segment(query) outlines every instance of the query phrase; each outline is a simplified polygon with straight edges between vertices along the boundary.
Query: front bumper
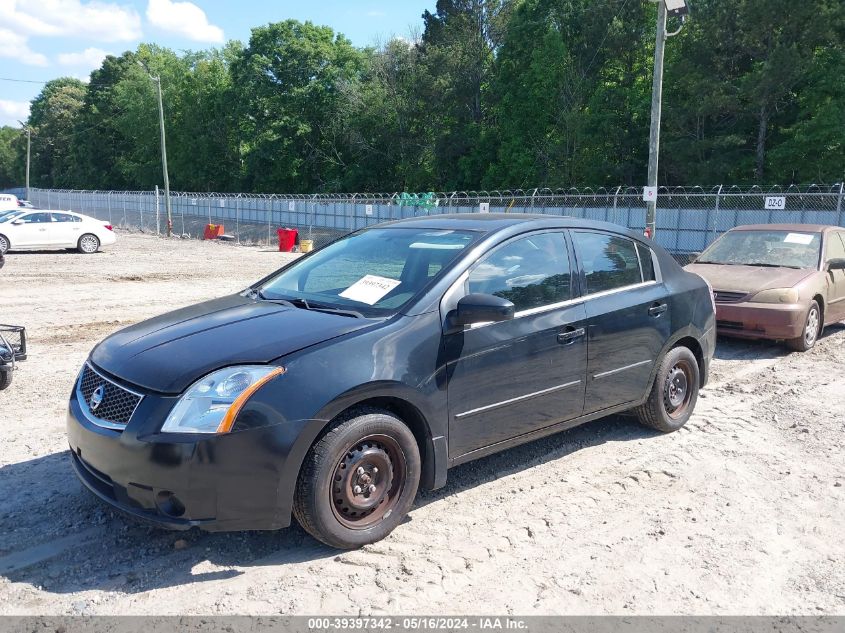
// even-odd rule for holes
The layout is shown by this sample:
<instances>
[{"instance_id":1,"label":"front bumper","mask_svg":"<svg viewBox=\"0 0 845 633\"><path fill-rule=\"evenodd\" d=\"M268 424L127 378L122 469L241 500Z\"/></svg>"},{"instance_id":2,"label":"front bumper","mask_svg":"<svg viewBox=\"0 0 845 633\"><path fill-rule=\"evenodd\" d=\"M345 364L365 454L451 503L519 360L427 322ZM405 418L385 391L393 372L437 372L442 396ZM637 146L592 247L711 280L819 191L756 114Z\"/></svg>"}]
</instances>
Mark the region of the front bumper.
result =
<instances>
[{"instance_id":1,"label":"front bumper","mask_svg":"<svg viewBox=\"0 0 845 633\"><path fill-rule=\"evenodd\" d=\"M808 306L800 304L768 304L748 302L738 303L716 303L717 330L719 334L743 338L762 339L792 339L802 335Z\"/></svg>"},{"instance_id":2,"label":"front bumper","mask_svg":"<svg viewBox=\"0 0 845 633\"><path fill-rule=\"evenodd\" d=\"M102 428L90 419L81 405L75 389L70 401L67 419L67 432L74 470L82 483L102 500L130 515L163 528L182 530L196 526L209 531L278 529L289 525L291 518L290 501L295 480L290 471L285 469L293 439L300 427L295 423L258 428L221 435L208 436L165 434L147 431L158 427L154 420L162 420L175 402L173 398L146 396L124 430Z\"/></svg>"}]
</instances>

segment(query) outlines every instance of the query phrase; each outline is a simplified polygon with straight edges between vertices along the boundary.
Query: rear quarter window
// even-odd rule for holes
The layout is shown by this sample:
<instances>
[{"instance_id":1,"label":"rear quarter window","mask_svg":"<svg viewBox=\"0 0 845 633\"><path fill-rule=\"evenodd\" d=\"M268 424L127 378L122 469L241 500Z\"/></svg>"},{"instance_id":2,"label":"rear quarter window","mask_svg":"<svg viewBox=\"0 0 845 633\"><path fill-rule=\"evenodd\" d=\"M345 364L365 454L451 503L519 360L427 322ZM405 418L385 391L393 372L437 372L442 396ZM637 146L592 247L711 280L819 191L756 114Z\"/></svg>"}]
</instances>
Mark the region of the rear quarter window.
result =
<instances>
[{"instance_id":1,"label":"rear quarter window","mask_svg":"<svg viewBox=\"0 0 845 633\"><path fill-rule=\"evenodd\" d=\"M652 281L656 280L653 256L651 249L644 245L637 242L636 247L640 258L643 280L646 281Z\"/></svg>"}]
</instances>

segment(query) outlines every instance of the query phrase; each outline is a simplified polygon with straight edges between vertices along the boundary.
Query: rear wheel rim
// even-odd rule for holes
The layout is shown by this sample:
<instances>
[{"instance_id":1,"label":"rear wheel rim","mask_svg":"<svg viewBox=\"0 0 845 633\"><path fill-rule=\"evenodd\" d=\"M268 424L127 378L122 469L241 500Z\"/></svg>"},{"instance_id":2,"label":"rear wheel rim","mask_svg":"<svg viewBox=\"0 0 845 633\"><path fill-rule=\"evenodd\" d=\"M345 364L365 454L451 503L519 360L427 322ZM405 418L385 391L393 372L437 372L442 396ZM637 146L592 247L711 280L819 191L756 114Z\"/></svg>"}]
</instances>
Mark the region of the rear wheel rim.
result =
<instances>
[{"instance_id":1,"label":"rear wheel rim","mask_svg":"<svg viewBox=\"0 0 845 633\"><path fill-rule=\"evenodd\" d=\"M5 253L8 249L8 243L5 237L1 236L0 237L0 253Z\"/></svg>"},{"instance_id":2,"label":"rear wheel rim","mask_svg":"<svg viewBox=\"0 0 845 633\"><path fill-rule=\"evenodd\" d=\"M664 408L669 417L676 420L682 417L689 407L692 397L694 378L694 372L689 360L679 360L669 371L664 382L663 396Z\"/></svg>"},{"instance_id":3,"label":"rear wheel rim","mask_svg":"<svg viewBox=\"0 0 845 633\"><path fill-rule=\"evenodd\" d=\"M814 307L811 307L807 320L804 333L804 341L807 346L812 346L815 342L818 335L819 323L820 322L818 309Z\"/></svg>"},{"instance_id":4,"label":"rear wheel rim","mask_svg":"<svg viewBox=\"0 0 845 633\"><path fill-rule=\"evenodd\" d=\"M99 246L97 238L93 236L83 236L80 241L81 248L84 252L89 253L95 252Z\"/></svg>"},{"instance_id":5,"label":"rear wheel rim","mask_svg":"<svg viewBox=\"0 0 845 633\"><path fill-rule=\"evenodd\" d=\"M389 435L374 434L365 437L348 446L337 464L332 477L330 494L332 511L339 523L350 529L367 529L390 516L398 504L404 490L407 470L405 455L397 441Z\"/></svg>"}]
</instances>

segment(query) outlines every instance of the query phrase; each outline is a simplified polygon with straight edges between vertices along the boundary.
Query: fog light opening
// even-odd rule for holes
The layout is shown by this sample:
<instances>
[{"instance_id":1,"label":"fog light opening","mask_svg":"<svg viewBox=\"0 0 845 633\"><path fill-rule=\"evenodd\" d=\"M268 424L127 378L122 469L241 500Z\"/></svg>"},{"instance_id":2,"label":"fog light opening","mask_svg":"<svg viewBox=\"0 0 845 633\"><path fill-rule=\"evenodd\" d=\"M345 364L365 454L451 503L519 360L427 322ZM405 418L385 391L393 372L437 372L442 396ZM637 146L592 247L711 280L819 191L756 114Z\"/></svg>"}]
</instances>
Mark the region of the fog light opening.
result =
<instances>
[{"instance_id":1,"label":"fog light opening","mask_svg":"<svg viewBox=\"0 0 845 633\"><path fill-rule=\"evenodd\" d=\"M185 506L171 491L162 490L157 493L156 498L156 504L160 512L168 516L175 518L181 517L185 512Z\"/></svg>"}]
</instances>

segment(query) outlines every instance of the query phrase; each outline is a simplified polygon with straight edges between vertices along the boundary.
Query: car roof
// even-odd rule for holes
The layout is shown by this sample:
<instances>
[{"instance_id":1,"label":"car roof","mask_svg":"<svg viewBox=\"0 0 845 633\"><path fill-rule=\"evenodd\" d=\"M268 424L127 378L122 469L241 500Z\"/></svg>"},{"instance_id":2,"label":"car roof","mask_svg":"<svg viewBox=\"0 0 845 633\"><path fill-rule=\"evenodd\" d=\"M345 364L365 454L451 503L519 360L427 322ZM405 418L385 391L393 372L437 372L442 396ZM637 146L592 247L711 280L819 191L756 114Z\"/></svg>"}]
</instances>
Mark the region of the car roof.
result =
<instances>
[{"instance_id":1,"label":"car roof","mask_svg":"<svg viewBox=\"0 0 845 633\"><path fill-rule=\"evenodd\" d=\"M845 230L843 227L832 225L808 224L795 223L793 224L765 224L747 225L736 227L729 230L734 231L767 230L778 231L787 231L817 233L821 233L836 230Z\"/></svg>"},{"instance_id":2,"label":"car roof","mask_svg":"<svg viewBox=\"0 0 845 633\"><path fill-rule=\"evenodd\" d=\"M619 233L642 240L642 235L625 227L607 222L588 220L566 216L518 213L475 213L464 213L440 214L405 219L382 223L378 227L415 228L437 230L465 230L481 232L489 234L516 227L528 230L554 228L596 229Z\"/></svg>"}]
</instances>

